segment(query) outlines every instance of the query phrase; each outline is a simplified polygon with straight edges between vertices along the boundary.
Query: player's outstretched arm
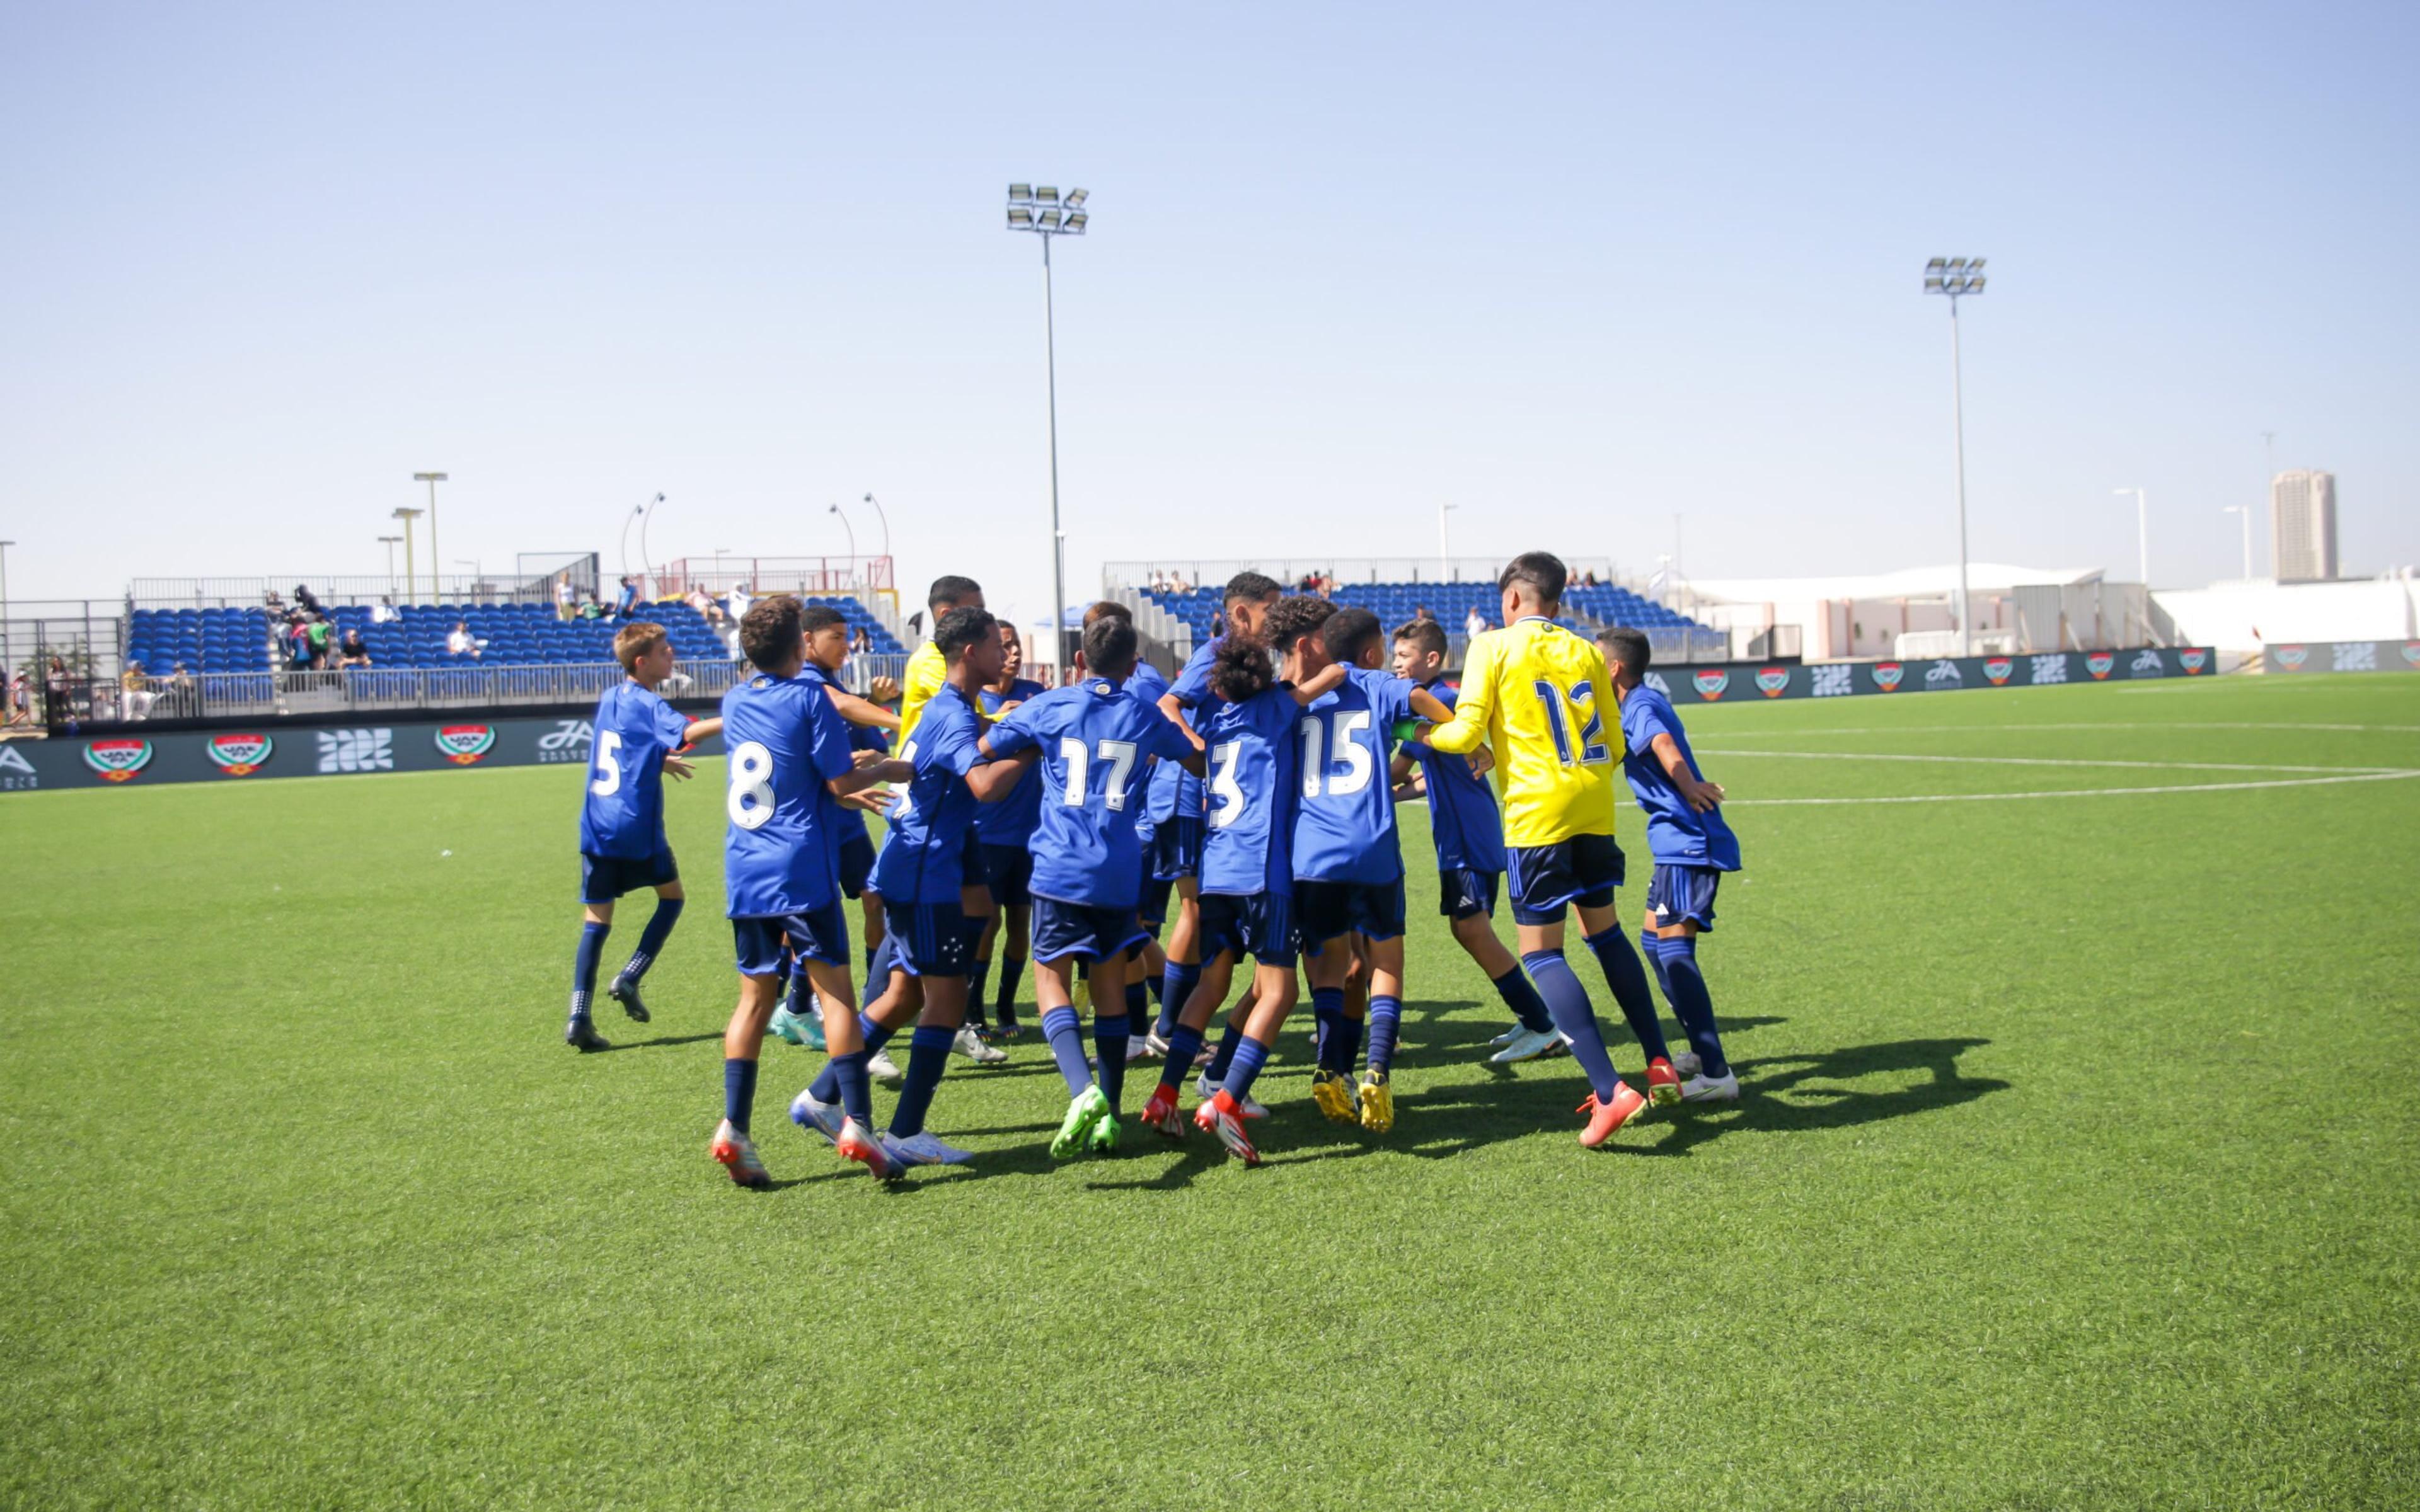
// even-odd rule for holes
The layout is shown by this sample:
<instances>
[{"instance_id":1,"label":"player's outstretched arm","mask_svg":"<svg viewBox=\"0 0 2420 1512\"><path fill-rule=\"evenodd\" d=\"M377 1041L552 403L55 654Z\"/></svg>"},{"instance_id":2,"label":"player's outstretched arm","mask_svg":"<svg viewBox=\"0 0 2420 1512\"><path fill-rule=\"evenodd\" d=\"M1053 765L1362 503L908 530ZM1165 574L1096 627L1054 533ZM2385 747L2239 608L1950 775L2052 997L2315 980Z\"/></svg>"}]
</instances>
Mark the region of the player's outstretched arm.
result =
<instances>
[{"instance_id":1,"label":"player's outstretched arm","mask_svg":"<svg viewBox=\"0 0 2420 1512\"><path fill-rule=\"evenodd\" d=\"M844 798L881 783L911 781L915 774L912 764L897 758L872 760L857 766L847 775L829 779L827 787L835 798Z\"/></svg>"},{"instance_id":2,"label":"player's outstretched arm","mask_svg":"<svg viewBox=\"0 0 2420 1512\"><path fill-rule=\"evenodd\" d=\"M985 803L999 802L1008 797L1023 775L1033 765L1039 755L1038 748L1028 748L1012 756L985 762L967 773L965 779L978 801Z\"/></svg>"},{"instance_id":3,"label":"player's outstretched arm","mask_svg":"<svg viewBox=\"0 0 2420 1512\"><path fill-rule=\"evenodd\" d=\"M1484 634L1470 640L1456 705L1449 721L1434 726L1420 736L1433 749L1452 754L1467 754L1483 743L1494 711L1500 657L1497 636Z\"/></svg>"},{"instance_id":4,"label":"player's outstretched arm","mask_svg":"<svg viewBox=\"0 0 2420 1512\"><path fill-rule=\"evenodd\" d=\"M1437 699L1424 687L1413 687L1408 693L1411 709L1421 718L1438 726L1448 722L1453 717L1453 710Z\"/></svg>"},{"instance_id":5,"label":"player's outstretched arm","mask_svg":"<svg viewBox=\"0 0 2420 1512\"><path fill-rule=\"evenodd\" d=\"M1291 690L1297 704L1305 706L1341 687L1346 680L1349 669L1342 663L1332 663L1308 680L1293 686Z\"/></svg>"},{"instance_id":6,"label":"player's outstretched arm","mask_svg":"<svg viewBox=\"0 0 2420 1512\"><path fill-rule=\"evenodd\" d=\"M1704 812L1714 810L1723 800L1724 791L1719 785L1700 780L1691 771L1677 744L1669 734L1660 732L1652 737L1650 748L1667 773L1676 791L1694 811Z\"/></svg>"},{"instance_id":7,"label":"player's outstretched arm","mask_svg":"<svg viewBox=\"0 0 2420 1512\"><path fill-rule=\"evenodd\" d=\"M825 690L828 699L845 721L855 726L877 728L895 733L902 727L899 716L878 703L828 685Z\"/></svg>"},{"instance_id":8,"label":"player's outstretched arm","mask_svg":"<svg viewBox=\"0 0 2420 1512\"><path fill-rule=\"evenodd\" d=\"M723 727L723 721L720 716L690 722L685 728L682 748L686 749L720 734Z\"/></svg>"}]
</instances>

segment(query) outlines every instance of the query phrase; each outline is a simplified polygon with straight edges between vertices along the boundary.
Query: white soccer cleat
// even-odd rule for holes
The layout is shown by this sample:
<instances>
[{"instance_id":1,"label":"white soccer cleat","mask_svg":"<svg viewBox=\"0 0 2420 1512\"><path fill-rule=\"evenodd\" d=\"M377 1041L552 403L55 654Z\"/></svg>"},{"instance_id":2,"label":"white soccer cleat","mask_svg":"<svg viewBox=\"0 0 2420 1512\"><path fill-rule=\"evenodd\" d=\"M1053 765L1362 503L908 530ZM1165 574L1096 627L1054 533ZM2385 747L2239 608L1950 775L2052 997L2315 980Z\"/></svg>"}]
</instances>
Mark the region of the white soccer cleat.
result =
<instances>
[{"instance_id":1,"label":"white soccer cleat","mask_svg":"<svg viewBox=\"0 0 2420 1512\"><path fill-rule=\"evenodd\" d=\"M1126 1050L1126 1059L1129 1064L1151 1057L1154 1053L1151 1047L1152 1041L1148 1036L1129 1036Z\"/></svg>"},{"instance_id":2,"label":"white soccer cleat","mask_svg":"<svg viewBox=\"0 0 2420 1512\"><path fill-rule=\"evenodd\" d=\"M822 1103L814 1098L810 1088L799 1093L790 1105L789 1116L793 1122L836 1145L847 1116L842 1104Z\"/></svg>"},{"instance_id":3,"label":"white soccer cleat","mask_svg":"<svg viewBox=\"0 0 2420 1512\"><path fill-rule=\"evenodd\" d=\"M1170 1042L1156 1032L1156 1028L1143 1036L1148 1054L1153 1057L1164 1058L1171 1048Z\"/></svg>"},{"instance_id":4,"label":"white soccer cleat","mask_svg":"<svg viewBox=\"0 0 2420 1512\"><path fill-rule=\"evenodd\" d=\"M1691 1076L1682 1087L1681 1100L1684 1103L1737 1102L1740 1096L1739 1085L1735 1073L1728 1072L1718 1078L1699 1074Z\"/></svg>"},{"instance_id":5,"label":"white soccer cleat","mask_svg":"<svg viewBox=\"0 0 2420 1512\"><path fill-rule=\"evenodd\" d=\"M1547 1055L1561 1042L1554 1031L1537 1031L1521 1028L1508 1039L1500 1041L1504 1047L1489 1057L1489 1064L1508 1065L1529 1060Z\"/></svg>"},{"instance_id":6,"label":"white soccer cleat","mask_svg":"<svg viewBox=\"0 0 2420 1512\"><path fill-rule=\"evenodd\" d=\"M1694 1050L1683 1049L1671 1052L1668 1059L1676 1073L1684 1079L1697 1077L1702 1070L1702 1061Z\"/></svg>"},{"instance_id":7,"label":"white soccer cleat","mask_svg":"<svg viewBox=\"0 0 2420 1512\"><path fill-rule=\"evenodd\" d=\"M1267 1118L1267 1110L1248 1093L1238 1105L1240 1116L1248 1120ZM1219 1084L1211 1082L1205 1073L1197 1077L1195 1089L1199 1098L1205 1103L1213 1099L1221 1088Z\"/></svg>"},{"instance_id":8,"label":"white soccer cleat","mask_svg":"<svg viewBox=\"0 0 2420 1512\"><path fill-rule=\"evenodd\" d=\"M1528 1031L1517 1023L1513 1027L1497 1035L1488 1041L1489 1047L1499 1048L1510 1044Z\"/></svg>"},{"instance_id":9,"label":"white soccer cleat","mask_svg":"<svg viewBox=\"0 0 2420 1512\"><path fill-rule=\"evenodd\" d=\"M885 1146L895 1160L903 1165L953 1165L968 1164L972 1158L971 1153L948 1145L927 1131L904 1138L887 1134L883 1136Z\"/></svg>"},{"instance_id":10,"label":"white soccer cleat","mask_svg":"<svg viewBox=\"0 0 2420 1512\"><path fill-rule=\"evenodd\" d=\"M867 1065L869 1076L876 1081L887 1085L895 1085L905 1079L900 1068L887 1056L887 1050L877 1049L870 1054Z\"/></svg>"},{"instance_id":11,"label":"white soccer cleat","mask_svg":"<svg viewBox=\"0 0 2420 1512\"><path fill-rule=\"evenodd\" d=\"M991 1064L1004 1061L1009 1058L1005 1053L985 1041L971 1026L962 1026L955 1033L952 1044L953 1052L980 1064Z\"/></svg>"}]
</instances>

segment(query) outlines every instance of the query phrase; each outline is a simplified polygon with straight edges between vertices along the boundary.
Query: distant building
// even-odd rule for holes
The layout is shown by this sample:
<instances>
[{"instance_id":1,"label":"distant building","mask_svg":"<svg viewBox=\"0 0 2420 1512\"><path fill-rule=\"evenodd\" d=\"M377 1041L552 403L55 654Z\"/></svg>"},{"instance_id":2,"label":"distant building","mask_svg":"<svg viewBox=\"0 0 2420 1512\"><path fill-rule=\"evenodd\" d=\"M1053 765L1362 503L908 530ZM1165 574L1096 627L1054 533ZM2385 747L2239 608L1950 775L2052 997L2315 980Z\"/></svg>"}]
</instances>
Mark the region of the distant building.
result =
<instances>
[{"instance_id":1,"label":"distant building","mask_svg":"<svg viewBox=\"0 0 2420 1512\"><path fill-rule=\"evenodd\" d=\"M2331 580L2338 577L2335 482L2332 472L2304 470L2278 473L2272 481L2272 506L2275 575L2279 582Z\"/></svg>"}]
</instances>

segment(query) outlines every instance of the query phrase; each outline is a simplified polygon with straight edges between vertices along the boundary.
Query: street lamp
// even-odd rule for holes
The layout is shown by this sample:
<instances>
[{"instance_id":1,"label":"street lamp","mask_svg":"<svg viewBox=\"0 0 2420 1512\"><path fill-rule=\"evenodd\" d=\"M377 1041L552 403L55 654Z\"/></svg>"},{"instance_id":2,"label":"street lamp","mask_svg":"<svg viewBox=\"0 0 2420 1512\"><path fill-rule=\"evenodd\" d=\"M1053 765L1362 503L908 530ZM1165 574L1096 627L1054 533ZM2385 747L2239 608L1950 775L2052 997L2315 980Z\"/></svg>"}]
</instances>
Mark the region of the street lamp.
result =
<instances>
[{"instance_id":1,"label":"street lamp","mask_svg":"<svg viewBox=\"0 0 2420 1512\"><path fill-rule=\"evenodd\" d=\"M392 512L391 517L402 522L405 549L405 595L408 600L415 591L413 585L416 575L413 551L412 522L425 512L417 508L399 507Z\"/></svg>"},{"instance_id":2,"label":"street lamp","mask_svg":"<svg viewBox=\"0 0 2420 1512\"><path fill-rule=\"evenodd\" d=\"M6 550L18 543L10 540L0 540L0 684L4 684L10 675L13 665L13 651L10 642L9 618L8 609L6 564Z\"/></svg>"},{"instance_id":3,"label":"street lamp","mask_svg":"<svg viewBox=\"0 0 2420 1512\"><path fill-rule=\"evenodd\" d=\"M1007 189L1006 229L1037 235L1041 239L1046 296L1046 346L1050 472L1050 548L1053 588L1051 622L1053 636L1051 663L1055 671L1064 666L1065 595L1063 586L1063 536L1061 529L1055 409L1055 304L1051 271L1050 242L1059 236L1084 236L1089 223L1088 189L1071 189L1063 201L1057 187L1013 183Z\"/></svg>"},{"instance_id":4,"label":"street lamp","mask_svg":"<svg viewBox=\"0 0 2420 1512\"><path fill-rule=\"evenodd\" d=\"M1946 296L1949 301L1953 343L1953 419L1960 541L1959 581L1956 610L1959 656L1972 655L1969 623L1968 541L1962 441L1962 369L1957 316L1959 297L1983 293L1985 258L1935 257L1927 262L1923 290L1928 294Z\"/></svg>"},{"instance_id":5,"label":"street lamp","mask_svg":"<svg viewBox=\"0 0 2420 1512\"><path fill-rule=\"evenodd\" d=\"M2118 487L2112 492L2119 496L2133 494L2137 503L2138 522L2138 555L2140 579L2149 594L2147 491L2139 486Z\"/></svg>"},{"instance_id":6,"label":"street lamp","mask_svg":"<svg viewBox=\"0 0 2420 1512\"><path fill-rule=\"evenodd\" d=\"M628 538L631 523L635 520L643 522L655 504L662 501L664 495L659 491L649 501L637 506L625 517L617 550L622 577L631 576L628 560ZM641 595L645 596L649 590L644 581L641 585ZM643 524L643 558L644 555L644 540Z\"/></svg>"},{"instance_id":7,"label":"street lamp","mask_svg":"<svg viewBox=\"0 0 2420 1512\"><path fill-rule=\"evenodd\" d=\"M863 497L863 501L875 508L882 529L883 555L887 560L891 554L887 520L887 516L874 494L868 492Z\"/></svg>"},{"instance_id":8,"label":"street lamp","mask_svg":"<svg viewBox=\"0 0 2420 1512\"><path fill-rule=\"evenodd\" d=\"M376 539L386 548L389 581L389 596L392 597L396 592L394 546L402 541L403 537L396 535L380 535Z\"/></svg>"},{"instance_id":9,"label":"street lamp","mask_svg":"<svg viewBox=\"0 0 2420 1512\"><path fill-rule=\"evenodd\" d=\"M847 517L836 501L829 506L828 513L838 518L843 525L849 543L849 553L852 574L855 570L857 554L853 527Z\"/></svg>"},{"instance_id":10,"label":"street lamp","mask_svg":"<svg viewBox=\"0 0 2420 1512\"><path fill-rule=\"evenodd\" d=\"M442 471L425 471L413 473L413 481L427 484L429 495L427 513L429 523L428 530L432 560L432 601L442 597L442 585L437 579L442 560L439 550L437 531L436 485L448 480L448 474Z\"/></svg>"}]
</instances>

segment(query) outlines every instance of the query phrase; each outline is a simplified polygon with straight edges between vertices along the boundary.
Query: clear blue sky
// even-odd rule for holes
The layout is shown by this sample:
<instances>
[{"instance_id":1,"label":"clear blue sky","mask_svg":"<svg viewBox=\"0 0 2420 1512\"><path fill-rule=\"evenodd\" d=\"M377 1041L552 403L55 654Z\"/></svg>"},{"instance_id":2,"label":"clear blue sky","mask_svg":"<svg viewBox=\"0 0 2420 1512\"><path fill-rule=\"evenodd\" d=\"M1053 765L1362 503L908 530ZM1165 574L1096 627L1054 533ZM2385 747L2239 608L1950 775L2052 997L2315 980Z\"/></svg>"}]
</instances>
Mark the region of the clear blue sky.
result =
<instances>
[{"instance_id":1,"label":"clear blue sky","mask_svg":"<svg viewBox=\"0 0 2420 1512\"><path fill-rule=\"evenodd\" d=\"M2420 11L2407 5L2012 6L518 6L16 5L0 13L0 270L9 303L0 374L1 520L15 596L113 593L136 573L380 571L388 510L417 501L411 471L445 469L444 556L613 547L623 511L660 488L656 554L839 550L828 501L882 496L908 579L969 569L1029 609L1045 597L1041 292L1036 244L1001 229L1003 184L1026 177L1094 190L1094 235L1063 246L1059 278L1063 473L1075 594L1104 559L1166 551L1433 554L1437 504L1455 502L1455 548L1480 555L1543 544L1648 566L1683 512L1695 577L1902 567L1952 556L1947 310L1917 291L1928 255L1988 254L1993 284L1964 319L1975 556L2133 570L2133 508L2113 486L2150 488L2155 581L2180 586L2235 573L2233 503L2264 497L2263 429L2277 431L2276 463L2337 471L2348 571L2420 561Z\"/></svg>"}]
</instances>

